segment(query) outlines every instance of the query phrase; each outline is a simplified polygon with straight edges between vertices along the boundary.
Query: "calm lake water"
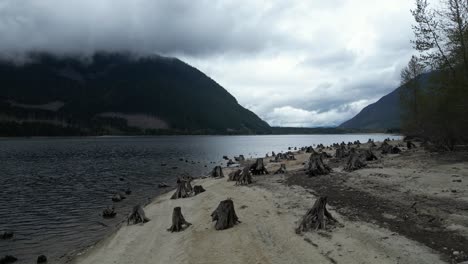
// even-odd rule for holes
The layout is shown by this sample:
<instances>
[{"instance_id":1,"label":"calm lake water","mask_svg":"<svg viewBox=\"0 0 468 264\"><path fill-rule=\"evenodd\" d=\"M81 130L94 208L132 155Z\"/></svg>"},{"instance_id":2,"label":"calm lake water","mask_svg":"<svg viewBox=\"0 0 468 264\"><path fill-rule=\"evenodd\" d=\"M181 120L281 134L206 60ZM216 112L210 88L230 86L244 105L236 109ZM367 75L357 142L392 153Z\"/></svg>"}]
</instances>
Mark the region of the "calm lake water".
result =
<instances>
[{"instance_id":1,"label":"calm lake water","mask_svg":"<svg viewBox=\"0 0 468 264\"><path fill-rule=\"evenodd\" d=\"M327 145L337 142L359 140L366 143L369 138L380 141L388 137L397 139L400 137L382 134L353 134L349 135L292 135L270 136L194 136L136 137L60 138L0 139L0 230L10 230L16 232L12 240L0 240L0 257L9 254L15 256L20 260L16 263L35 263L37 256L43 254L49 257L49 263L64 262L71 253L77 252L98 241L115 229L129 212L134 205L146 203L162 192L156 186L162 181L173 184L177 176L187 174L198 176L206 174L216 165L225 164L222 155L232 156L242 154L247 158L263 156L268 152L286 151L288 147L305 146L321 143ZM128 188L134 192L123 201L114 204L119 217L112 219L103 219L100 214L104 208L113 204L111 200L113 193Z\"/></svg>"}]
</instances>

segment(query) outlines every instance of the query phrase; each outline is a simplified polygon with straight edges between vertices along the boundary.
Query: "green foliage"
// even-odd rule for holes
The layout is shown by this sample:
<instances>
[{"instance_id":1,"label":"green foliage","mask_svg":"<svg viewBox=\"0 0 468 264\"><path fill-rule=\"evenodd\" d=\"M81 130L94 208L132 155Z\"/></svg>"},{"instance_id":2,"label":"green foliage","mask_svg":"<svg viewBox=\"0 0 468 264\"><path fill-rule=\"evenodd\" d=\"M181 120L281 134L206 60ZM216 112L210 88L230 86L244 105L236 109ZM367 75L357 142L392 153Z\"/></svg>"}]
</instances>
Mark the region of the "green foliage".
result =
<instances>
[{"instance_id":1,"label":"green foliage","mask_svg":"<svg viewBox=\"0 0 468 264\"><path fill-rule=\"evenodd\" d=\"M468 39L468 2L464 0L452 0L442 1L439 9L431 9L426 0L416 0L416 9L412 11L416 24L413 28L415 35L415 48L420 54L419 58L413 56L407 67L402 72L402 80L404 84L401 92L402 114L402 127L404 134L421 137L448 149L453 149L456 144L467 144L468 114L468 62L467 58L468 48L466 44ZM424 68L422 64L428 69L432 69L431 74L422 74Z\"/></svg>"}]
</instances>

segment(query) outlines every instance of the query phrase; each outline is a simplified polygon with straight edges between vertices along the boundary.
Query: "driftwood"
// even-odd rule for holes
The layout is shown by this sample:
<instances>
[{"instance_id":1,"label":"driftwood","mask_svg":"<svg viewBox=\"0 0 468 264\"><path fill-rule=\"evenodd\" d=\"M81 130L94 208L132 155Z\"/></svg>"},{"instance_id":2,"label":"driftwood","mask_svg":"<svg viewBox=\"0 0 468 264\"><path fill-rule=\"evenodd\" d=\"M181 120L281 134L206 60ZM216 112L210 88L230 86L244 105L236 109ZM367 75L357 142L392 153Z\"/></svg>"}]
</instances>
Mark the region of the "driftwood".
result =
<instances>
[{"instance_id":1,"label":"driftwood","mask_svg":"<svg viewBox=\"0 0 468 264\"><path fill-rule=\"evenodd\" d=\"M247 166L243 168L243 169L239 175L239 176L236 182L236 185L247 185L252 183L252 176L250 171L250 167L248 166Z\"/></svg>"},{"instance_id":2,"label":"driftwood","mask_svg":"<svg viewBox=\"0 0 468 264\"><path fill-rule=\"evenodd\" d=\"M39 256L38 256L37 260L37 264L47 263L47 257L45 255L41 255Z\"/></svg>"},{"instance_id":3,"label":"driftwood","mask_svg":"<svg viewBox=\"0 0 468 264\"><path fill-rule=\"evenodd\" d=\"M281 164L280 167L274 174L285 174L286 172L286 166L285 164Z\"/></svg>"},{"instance_id":4,"label":"driftwood","mask_svg":"<svg viewBox=\"0 0 468 264\"><path fill-rule=\"evenodd\" d=\"M11 255L5 255L4 257L0 258L0 264L8 264L13 263L17 261L17 258Z\"/></svg>"},{"instance_id":5,"label":"driftwood","mask_svg":"<svg viewBox=\"0 0 468 264\"><path fill-rule=\"evenodd\" d=\"M263 160L262 158L258 158L255 163L250 166L250 170L251 170L253 175L269 174L268 173L268 172L264 165Z\"/></svg>"},{"instance_id":6,"label":"driftwood","mask_svg":"<svg viewBox=\"0 0 468 264\"><path fill-rule=\"evenodd\" d=\"M308 231L321 229L325 229L327 225L327 222L336 223L338 222L329 212L326 207L327 201L327 197L319 197L315 202L312 208L307 211L298 227L296 229L297 234Z\"/></svg>"},{"instance_id":7,"label":"driftwood","mask_svg":"<svg viewBox=\"0 0 468 264\"><path fill-rule=\"evenodd\" d=\"M228 177L228 181L238 181L239 178L242 171L241 169L236 169L238 170L233 171L230 173L229 173Z\"/></svg>"},{"instance_id":8,"label":"driftwood","mask_svg":"<svg viewBox=\"0 0 468 264\"><path fill-rule=\"evenodd\" d=\"M212 219L212 221L216 221L215 228L217 230L222 230L230 228L240 222L234 208L234 204L232 200L230 199L226 199L228 200L221 201L217 208L215 209L211 215Z\"/></svg>"},{"instance_id":9,"label":"driftwood","mask_svg":"<svg viewBox=\"0 0 468 264\"><path fill-rule=\"evenodd\" d=\"M207 191L200 185L195 185L193 189L194 193L194 195L197 195L201 193Z\"/></svg>"},{"instance_id":10,"label":"driftwood","mask_svg":"<svg viewBox=\"0 0 468 264\"><path fill-rule=\"evenodd\" d=\"M357 151L353 148L350 151L350 155L348 159L347 163L344 169L346 171L350 172L356 170L357 170L366 166L366 164L361 160L360 156Z\"/></svg>"},{"instance_id":11,"label":"driftwood","mask_svg":"<svg viewBox=\"0 0 468 264\"><path fill-rule=\"evenodd\" d=\"M151 220L145 216L145 213L141 205L136 205L135 207L134 205L132 212L129 216L127 220L127 224L129 224L132 222L133 224L144 223L145 223Z\"/></svg>"},{"instance_id":12,"label":"driftwood","mask_svg":"<svg viewBox=\"0 0 468 264\"><path fill-rule=\"evenodd\" d=\"M9 239L13 238L14 234L13 232L9 231L4 231L0 232L0 239Z\"/></svg>"},{"instance_id":13,"label":"driftwood","mask_svg":"<svg viewBox=\"0 0 468 264\"><path fill-rule=\"evenodd\" d=\"M112 218L116 216L116 213L114 207L112 206L113 207L109 207L105 209L104 209L102 214L103 218Z\"/></svg>"},{"instance_id":14,"label":"driftwood","mask_svg":"<svg viewBox=\"0 0 468 264\"><path fill-rule=\"evenodd\" d=\"M187 197L190 195L190 191L187 188L187 186L186 181L179 178L177 180L177 187L176 191L171 198L172 199L186 198Z\"/></svg>"},{"instance_id":15,"label":"driftwood","mask_svg":"<svg viewBox=\"0 0 468 264\"><path fill-rule=\"evenodd\" d=\"M214 167L210 175L211 177L218 178L223 178L224 176L221 166L218 166Z\"/></svg>"},{"instance_id":16,"label":"driftwood","mask_svg":"<svg viewBox=\"0 0 468 264\"><path fill-rule=\"evenodd\" d=\"M309 177L323 175L329 174L332 171L331 168L324 163L321 155L317 153L313 153L315 154L311 154L306 170Z\"/></svg>"},{"instance_id":17,"label":"driftwood","mask_svg":"<svg viewBox=\"0 0 468 264\"><path fill-rule=\"evenodd\" d=\"M191 223L187 222L183 216L181 211L181 207L176 207L173 209L172 220L172 225L168 230L168 231L173 232L178 232L182 231L189 226L192 225Z\"/></svg>"}]
</instances>

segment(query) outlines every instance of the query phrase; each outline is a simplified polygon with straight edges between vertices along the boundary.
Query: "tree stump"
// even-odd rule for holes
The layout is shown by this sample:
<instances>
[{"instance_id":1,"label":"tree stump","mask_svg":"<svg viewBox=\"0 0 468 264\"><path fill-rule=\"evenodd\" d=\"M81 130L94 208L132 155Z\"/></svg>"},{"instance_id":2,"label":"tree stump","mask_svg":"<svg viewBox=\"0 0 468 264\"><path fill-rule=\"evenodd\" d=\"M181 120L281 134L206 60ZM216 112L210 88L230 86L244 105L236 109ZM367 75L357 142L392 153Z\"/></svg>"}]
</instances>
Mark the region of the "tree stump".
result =
<instances>
[{"instance_id":1,"label":"tree stump","mask_svg":"<svg viewBox=\"0 0 468 264\"><path fill-rule=\"evenodd\" d=\"M14 234L13 232L9 231L4 231L0 232L0 239L9 239L13 238Z\"/></svg>"},{"instance_id":2,"label":"tree stump","mask_svg":"<svg viewBox=\"0 0 468 264\"><path fill-rule=\"evenodd\" d=\"M389 140L383 142L380 148L382 152L382 154L397 154L401 152L401 150L397 147L395 145L395 147L389 144L388 143Z\"/></svg>"},{"instance_id":3,"label":"tree stump","mask_svg":"<svg viewBox=\"0 0 468 264\"><path fill-rule=\"evenodd\" d=\"M228 177L228 181L238 181L239 178L242 171L241 169L236 169L238 170L233 171L230 173L229 173Z\"/></svg>"},{"instance_id":4,"label":"tree stump","mask_svg":"<svg viewBox=\"0 0 468 264\"><path fill-rule=\"evenodd\" d=\"M236 185L247 185L252 183L252 176L250 171L250 167L249 166L245 166L239 175L238 179L237 180Z\"/></svg>"},{"instance_id":5,"label":"tree stump","mask_svg":"<svg viewBox=\"0 0 468 264\"><path fill-rule=\"evenodd\" d=\"M371 161L378 160L377 156L373 153L372 148L370 148L366 150L364 154L365 154L365 157L366 161Z\"/></svg>"},{"instance_id":6,"label":"tree stump","mask_svg":"<svg viewBox=\"0 0 468 264\"><path fill-rule=\"evenodd\" d=\"M280 167L274 174L285 174L286 172L286 166L285 164L281 164Z\"/></svg>"},{"instance_id":7,"label":"tree stump","mask_svg":"<svg viewBox=\"0 0 468 264\"><path fill-rule=\"evenodd\" d=\"M193 181L193 178L189 176L190 177L184 177L183 181L185 182L185 188L188 194L190 195L193 191L193 189L191 185L191 181Z\"/></svg>"},{"instance_id":8,"label":"tree stump","mask_svg":"<svg viewBox=\"0 0 468 264\"><path fill-rule=\"evenodd\" d=\"M17 258L11 255L5 255L4 257L0 258L0 264L8 264L13 263L17 261Z\"/></svg>"},{"instance_id":9,"label":"tree stump","mask_svg":"<svg viewBox=\"0 0 468 264\"><path fill-rule=\"evenodd\" d=\"M129 216L127 220L127 224L130 224L130 222L134 223L132 224L145 223L151 220L145 216L145 213L141 205L136 205L135 207L134 205L132 212Z\"/></svg>"},{"instance_id":10,"label":"tree stump","mask_svg":"<svg viewBox=\"0 0 468 264\"><path fill-rule=\"evenodd\" d=\"M324 163L321 155L317 153L313 153L315 154L311 154L307 167L307 175L308 173L309 177L323 175L329 174L332 171L330 167L325 164Z\"/></svg>"},{"instance_id":11,"label":"tree stump","mask_svg":"<svg viewBox=\"0 0 468 264\"><path fill-rule=\"evenodd\" d=\"M306 149L306 153L315 153L315 151L313 147L312 146L308 146Z\"/></svg>"},{"instance_id":12,"label":"tree stump","mask_svg":"<svg viewBox=\"0 0 468 264\"><path fill-rule=\"evenodd\" d=\"M109 207L105 209L104 209L102 214L103 218L112 218L116 216L116 213L114 207L112 206L113 207Z\"/></svg>"},{"instance_id":13,"label":"tree stump","mask_svg":"<svg viewBox=\"0 0 468 264\"><path fill-rule=\"evenodd\" d=\"M173 232L178 232L182 231L189 226L192 225L192 224L186 221L181 212L181 207L176 207L173 209L172 220L172 225L168 230L168 231Z\"/></svg>"},{"instance_id":14,"label":"tree stump","mask_svg":"<svg viewBox=\"0 0 468 264\"><path fill-rule=\"evenodd\" d=\"M412 141L408 140L406 143L407 147L407 149L411 149L416 148L416 146Z\"/></svg>"},{"instance_id":15,"label":"tree stump","mask_svg":"<svg viewBox=\"0 0 468 264\"><path fill-rule=\"evenodd\" d=\"M224 176L221 166L215 166L210 175L211 177L218 178L223 178Z\"/></svg>"},{"instance_id":16,"label":"tree stump","mask_svg":"<svg viewBox=\"0 0 468 264\"><path fill-rule=\"evenodd\" d=\"M312 208L307 211L298 227L296 229L296 233L299 234L303 232L312 231L310 230L326 229L327 222L336 223L338 222L329 212L326 208L327 201L327 197L319 197L315 202Z\"/></svg>"},{"instance_id":17,"label":"tree stump","mask_svg":"<svg viewBox=\"0 0 468 264\"><path fill-rule=\"evenodd\" d=\"M195 195L197 195L201 193L207 191L200 185L195 185L193 189Z\"/></svg>"},{"instance_id":18,"label":"tree stump","mask_svg":"<svg viewBox=\"0 0 468 264\"><path fill-rule=\"evenodd\" d=\"M187 189L186 181L179 178L177 180L177 187L176 191L171 198L172 199L174 199L185 198L189 196L189 192Z\"/></svg>"},{"instance_id":19,"label":"tree stump","mask_svg":"<svg viewBox=\"0 0 468 264\"><path fill-rule=\"evenodd\" d=\"M253 175L269 174L268 173L268 172L264 165L263 160L262 158L258 158L255 163L250 166L250 170L251 170Z\"/></svg>"},{"instance_id":20,"label":"tree stump","mask_svg":"<svg viewBox=\"0 0 468 264\"><path fill-rule=\"evenodd\" d=\"M347 153L345 145L341 145L336 149L335 156L336 158L340 159L344 158L348 156L348 151Z\"/></svg>"},{"instance_id":21,"label":"tree stump","mask_svg":"<svg viewBox=\"0 0 468 264\"><path fill-rule=\"evenodd\" d=\"M37 260L37 264L40 264L47 263L47 257L45 255L42 255L38 256Z\"/></svg>"},{"instance_id":22,"label":"tree stump","mask_svg":"<svg viewBox=\"0 0 468 264\"><path fill-rule=\"evenodd\" d=\"M222 230L230 228L240 222L235 212L234 205L233 201L230 199L226 199L228 200L221 201L217 208L213 212L211 215L212 219L212 221L216 221L215 228L217 230Z\"/></svg>"},{"instance_id":23,"label":"tree stump","mask_svg":"<svg viewBox=\"0 0 468 264\"><path fill-rule=\"evenodd\" d=\"M123 200L124 199L125 199L124 195L122 198L121 194L117 193L118 194L114 194L112 197L112 201L115 202L119 202Z\"/></svg>"},{"instance_id":24,"label":"tree stump","mask_svg":"<svg viewBox=\"0 0 468 264\"><path fill-rule=\"evenodd\" d=\"M355 149L353 147L350 151L350 155L348 159L347 163L344 169L344 170L349 172L360 169L366 166L366 165L361 159L359 155Z\"/></svg>"}]
</instances>

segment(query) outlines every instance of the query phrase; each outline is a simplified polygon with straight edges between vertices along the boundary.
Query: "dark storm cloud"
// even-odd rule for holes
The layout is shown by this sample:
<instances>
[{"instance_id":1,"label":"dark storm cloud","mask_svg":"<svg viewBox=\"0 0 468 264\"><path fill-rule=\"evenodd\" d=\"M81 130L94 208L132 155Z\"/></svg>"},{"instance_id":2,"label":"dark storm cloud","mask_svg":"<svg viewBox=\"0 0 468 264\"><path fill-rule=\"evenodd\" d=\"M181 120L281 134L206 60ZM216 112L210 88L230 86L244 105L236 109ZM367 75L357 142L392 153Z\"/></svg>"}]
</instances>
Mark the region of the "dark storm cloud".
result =
<instances>
[{"instance_id":1,"label":"dark storm cloud","mask_svg":"<svg viewBox=\"0 0 468 264\"><path fill-rule=\"evenodd\" d=\"M77 1L55 0L2 0L0 4L0 52L10 54L36 50L58 53L91 53L99 50L114 51L125 50L137 53L144 53L203 55L216 53L233 52L249 53L261 50L278 36L268 30L268 28L249 6L241 7L227 1L218 2L203 0L192 1L172 0L161 1L155 0L137 0L133 1L113 0L87 0Z\"/></svg>"},{"instance_id":2,"label":"dark storm cloud","mask_svg":"<svg viewBox=\"0 0 468 264\"><path fill-rule=\"evenodd\" d=\"M383 1L367 0L219 0L0 0L0 57L18 58L30 51L45 51L57 54L73 54L88 55L98 51L128 51L142 56L155 53L163 55L176 56L205 72L232 93L242 105L250 109L273 125L313 126L336 125L358 113L361 109L397 87L399 83L399 73L411 55L411 15L412 1L404 0Z\"/></svg>"}]
</instances>

